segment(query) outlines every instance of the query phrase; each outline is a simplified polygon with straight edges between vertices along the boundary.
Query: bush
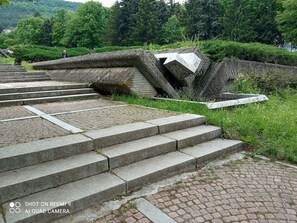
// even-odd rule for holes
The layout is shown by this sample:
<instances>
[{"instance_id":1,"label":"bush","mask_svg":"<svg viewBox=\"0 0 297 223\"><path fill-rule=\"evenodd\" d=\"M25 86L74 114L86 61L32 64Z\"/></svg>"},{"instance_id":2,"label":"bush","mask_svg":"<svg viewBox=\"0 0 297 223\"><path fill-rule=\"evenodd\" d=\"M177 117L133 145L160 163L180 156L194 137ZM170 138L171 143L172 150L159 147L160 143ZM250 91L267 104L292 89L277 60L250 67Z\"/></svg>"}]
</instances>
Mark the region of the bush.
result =
<instances>
[{"instance_id":1,"label":"bush","mask_svg":"<svg viewBox=\"0 0 297 223\"><path fill-rule=\"evenodd\" d=\"M24 46L17 46L10 48L14 51L13 56L17 59L24 61L33 62L37 62L41 61L52 60L61 58L61 55L64 49L63 47L52 47L44 46L34 45L26 46L28 45ZM70 57L74 56L85 55L91 52L90 51L90 50L86 48L69 48L68 47L67 52Z\"/></svg>"},{"instance_id":2,"label":"bush","mask_svg":"<svg viewBox=\"0 0 297 223\"><path fill-rule=\"evenodd\" d=\"M198 45L205 54L208 55L211 60L216 61L222 60L227 57L228 58L233 58L254 61L272 63L286 65L290 65L297 66L297 54L289 52L287 50L272 46L258 43L241 43L229 41L213 40L209 41L203 41L198 43Z\"/></svg>"},{"instance_id":3,"label":"bush","mask_svg":"<svg viewBox=\"0 0 297 223\"><path fill-rule=\"evenodd\" d=\"M207 40L209 41L189 42L191 41L183 42L179 42L163 46L152 44L144 46L108 46L100 48L95 48L93 51L86 48L68 48L67 51L70 56L75 56L84 55L90 53L98 53L115 51L120 50L141 49L155 51L164 50L196 46L213 61L220 61L227 57L227 58L231 58L262 62L263 62L297 66L297 53L292 53L280 48L268 45L257 43L241 43L229 41L215 40ZM32 45L30 46L16 46L11 49L15 51L15 56L23 60L32 62L37 61L51 60L60 58L64 47L53 47Z\"/></svg>"}]
</instances>

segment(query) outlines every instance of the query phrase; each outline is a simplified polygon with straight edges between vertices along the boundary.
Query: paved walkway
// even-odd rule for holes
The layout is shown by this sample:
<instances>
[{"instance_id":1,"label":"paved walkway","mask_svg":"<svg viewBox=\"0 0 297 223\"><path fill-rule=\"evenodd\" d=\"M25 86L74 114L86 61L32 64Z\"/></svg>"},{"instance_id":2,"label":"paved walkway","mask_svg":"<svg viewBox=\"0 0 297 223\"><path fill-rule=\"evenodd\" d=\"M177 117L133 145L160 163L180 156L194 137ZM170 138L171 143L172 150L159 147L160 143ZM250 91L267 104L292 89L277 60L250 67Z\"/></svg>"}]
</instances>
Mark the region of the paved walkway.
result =
<instances>
[{"instance_id":1,"label":"paved walkway","mask_svg":"<svg viewBox=\"0 0 297 223\"><path fill-rule=\"evenodd\" d=\"M83 131L94 130L105 128L117 125L149 120L158 118L171 116L177 114L172 112L135 106L103 99L98 99L94 100L91 100L53 103L33 105L29 107L49 115L61 121L66 125L70 125ZM8 146L13 144L29 142L41 139L50 138L72 134L72 132L44 118L44 116L37 114L27 109L26 106L13 106L9 107L4 107L0 108L0 147Z\"/></svg>"},{"instance_id":2,"label":"paved walkway","mask_svg":"<svg viewBox=\"0 0 297 223\"><path fill-rule=\"evenodd\" d=\"M189 178L181 181L173 185L164 187L159 189L158 193L145 197L145 199L168 216L175 222L187 222L191 223L200 222L225 223L231 222L256 223L297 223L297 169L283 166L279 164L267 161L248 158L238 161L234 161L218 168L199 171ZM118 223L125 222L130 223L135 222L142 223L151 222L145 213L139 211L137 205L132 201L124 205L119 209L96 221L96 223Z\"/></svg>"}]
</instances>

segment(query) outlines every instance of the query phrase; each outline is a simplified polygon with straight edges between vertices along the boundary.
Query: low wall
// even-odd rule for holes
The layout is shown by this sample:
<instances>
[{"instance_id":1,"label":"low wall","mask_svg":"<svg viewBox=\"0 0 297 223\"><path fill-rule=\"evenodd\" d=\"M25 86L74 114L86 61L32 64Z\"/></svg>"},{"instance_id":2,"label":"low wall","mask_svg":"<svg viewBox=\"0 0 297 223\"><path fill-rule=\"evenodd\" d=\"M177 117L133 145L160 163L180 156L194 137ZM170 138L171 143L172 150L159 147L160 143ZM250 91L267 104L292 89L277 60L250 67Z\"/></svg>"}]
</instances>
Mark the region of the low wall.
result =
<instances>
[{"instance_id":1,"label":"low wall","mask_svg":"<svg viewBox=\"0 0 297 223\"><path fill-rule=\"evenodd\" d=\"M271 80L278 78L280 87L286 87L286 85L291 84L297 85L297 67L280 65L276 64L263 63L250 61L238 60L233 60L227 59L222 62L213 64L203 77L195 81L195 97L210 98L214 98L219 97L220 93L230 91L233 81L239 76L264 77Z\"/></svg>"}]
</instances>

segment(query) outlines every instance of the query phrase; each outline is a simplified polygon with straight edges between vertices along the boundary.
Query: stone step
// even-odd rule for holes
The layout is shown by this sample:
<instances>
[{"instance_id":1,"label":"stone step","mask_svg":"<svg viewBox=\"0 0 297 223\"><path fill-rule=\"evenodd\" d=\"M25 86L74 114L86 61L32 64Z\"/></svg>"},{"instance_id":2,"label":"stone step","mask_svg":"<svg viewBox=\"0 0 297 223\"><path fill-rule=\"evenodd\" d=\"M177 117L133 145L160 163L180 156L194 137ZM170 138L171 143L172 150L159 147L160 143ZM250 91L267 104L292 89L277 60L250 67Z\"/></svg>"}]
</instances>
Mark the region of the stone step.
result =
<instances>
[{"instance_id":1,"label":"stone step","mask_svg":"<svg viewBox=\"0 0 297 223\"><path fill-rule=\"evenodd\" d=\"M168 133L162 135L168 137L177 141L177 149L182 149L187 147L194 146L194 145L214 139L220 136L222 132L221 128L214 126L206 125L202 125L204 126L199 126L186 129Z\"/></svg>"},{"instance_id":2,"label":"stone step","mask_svg":"<svg viewBox=\"0 0 297 223\"><path fill-rule=\"evenodd\" d=\"M0 80L0 83L8 83L23 82L30 82L41 81L45 81L52 80L48 77L43 77L41 78L28 78L24 79L26 78L12 79L5 79Z\"/></svg>"},{"instance_id":3,"label":"stone step","mask_svg":"<svg viewBox=\"0 0 297 223\"><path fill-rule=\"evenodd\" d=\"M152 183L179 173L195 170L196 162L196 158L180 152L176 151L175 152L171 152L167 154L144 160L131 164L127 166L117 168L113 170L113 174L114 173L126 182L126 187L127 193L141 187L146 184Z\"/></svg>"},{"instance_id":4,"label":"stone step","mask_svg":"<svg viewBox=\"0 0 297 223\"><path fill-rule=\"evenodd\" d=\"M18 198L34 193L61 185L107 171L108 169L108 159L94 152L88 152L90 153L81 154L33 166L25 167L20 169L4 172L0 174L0 201L1 203Z\"/></svg>"},{"instance_id":5,"label":"stone step","mask_svg":"<svg viewBox=\"0 0 297 223\"><path fill-rule=\"evenodd\" d=\"M35 141L27 143L12 145L5 147L0 148L0 172L8 171L39 164L75 155L89 152L93 150L93 144L92 140L80 134L75 134L77 135L72 135L53 138Z\"/></svg>"},{"instance_id":6,"label":"stone step","mask_svg":"<svg viewBox=\"0 0 297 223\"><path fill-rule=\"evenodd\" d=\"M43 91L60 90L73 89L84 88L88 87L88 84L65 84L65 85L47 86L31 87L24 87L10 88L0 89L0 94L15 92L32 92Z\"/></svg>"},{"instance_id":7,"label":"stone step","mask_svg":"<svg viewBox=\"0 0 297 223\"><path fill-rule=\"evenodd\" d=\"M199 144L192 147L190 147L180 150L180 152L182 152L186 154L197 158L197 166L199 167L204 166L207 161L213 160L221 156L234 152L240 151L243 147L243 143L242 141L234 140L218 139L214 139L214 140Z\"/></svg>"},{"instance_id":8,"label":"stone step","mask_svg":"<svg viewBox=\"0 0 297 223\"><path fill-rule=\"evenodd\" d=\"M159 133L162 134L175 131L192 127L201 125L205 123L205 117L203 116L191 114L181 114L183 115L173 116L153 120L145 121L147 122L159 126Z\"/></svg>"},{"instance_id":9,"label":"stone step","mask_svg":"<svg viewBox=\"0 0 297 223\"><path fill-rule=\"evenodd\" d=\"M137 140L109 147L108 147L98 151L109 159L109 166L111 170L118 167L123 166L146 159L171 152L176 150L176 141L162 136L154 136L146 138Z\"/></svg>"},{"instance_id":10,"label":"stone step","mask_svg":"<svg viewBox=\"0 0 297 223\"><path fill-rule=\"evenodd\" d=\"M71 95L60 96L50 97L33 98L25 99L14 100L0 101L0 107L6 106L17 105L26 105L42 103L56 102L60 101L79 100L95 99L99 97L99 94L95 93L91 93L87 94Z\"/></svg>"},{"instance_id":11,"label":"stone step","mask_svg":"<svg viewBox=\"0 0 297 223\"><path fill-rule=\"evenodd\" d=\"M0 71L1 73L12 72L26 72L26 69L20 66L20 67L8 65L6 66L1 65L0 67Z\"/></svg>"},{"instance_id":12,"label":"stone step","mask_svg":"<svg viewBox=\"0 0 297 223\"><path fill-rule=\"evenodd\" d=\"M110 173L103 173L61 186L24 197L24 198L15 200L13 203L20 202L21 206L21 213L17 214L9 212L10 202L8 202L3 205L3 209L5 213L6 223L13 223L17 222L22 223L34 222L36 223L40 222L45 223L49 222L61 217L71 214L75 212L91 206L114 198L125 193L125 182L116 176ZM39 205L30 208L25 202L29 203L34 202ZM53 213L54 208L62 211L57 214ZM45 210L38 213L33 213L33 210L41 210L39 209ZM72 203L66 206L61 202L68 203ZM66 213L63 213L64 208ZM26 214L25 210L28 210ZM46 206L46 202L48 202Z\"/></svg>"},{"instance_id":13,"label":"stone step","mask_svg":"<svg viewBox=\"0 0 297 223\"><path fill-rule=\"evenodd\" d=\"M78 89L72 89L60 90L42 91L33 92L17 93L4 94L0 94L0 101L8 100L21 99L33 98L48 97L59 96L66 95L70 95L85 94L94 93L93 89L89 88L82 88Z\"/></svg>"},{"instance_id":14,"label":"stone step","mask_svg":"<svg viewBox=\"0 0 297 223\"><path fill-rule=\"evenodd\" d=\"M95 149L100 149L111 146L136 140L156 135L158 134L158 126L148 123L140 122L136 122L138 123L133 123L116 126L104 129L98 130L89 131L84 134L85 135L93 140Z\"/></svg>"}]
</instances>

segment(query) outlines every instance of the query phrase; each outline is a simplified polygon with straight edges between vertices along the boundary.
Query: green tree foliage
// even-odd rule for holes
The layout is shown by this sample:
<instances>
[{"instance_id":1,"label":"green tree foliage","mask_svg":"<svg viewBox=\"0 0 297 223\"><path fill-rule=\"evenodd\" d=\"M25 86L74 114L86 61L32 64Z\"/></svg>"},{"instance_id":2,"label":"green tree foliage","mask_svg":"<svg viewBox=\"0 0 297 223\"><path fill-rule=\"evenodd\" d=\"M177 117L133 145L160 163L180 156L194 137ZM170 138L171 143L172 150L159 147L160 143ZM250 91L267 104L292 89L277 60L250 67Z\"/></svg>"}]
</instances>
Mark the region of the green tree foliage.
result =
<instances>
[{"instance_id":1,"label":"green tree foliage","mask_svg":"<svg viewBox=\"0 0 297 223\"><path fill-rule=\"evenodd\" d=\"M151 43L156 41L157 36L160 32L160 25L159 27L158 22L157 7L156 0L140 0L138 10L135 15L136 24L133 30L133 38L136 44L145 43Z\"/></svg>"},{"instance_id":2,"label":"green tree foliage","mask_svg":"<svg viewBox=\"0 0 297 223\"><path fill-rule=\"evenodd\" d=\"M256 42L256 41L269 44L274 43L278 41L279 31L278 33L275 20L276 14L276 10L278 6L276 0L260 0L262 1L254 0L220 0L223 8L224 14L222 18L223 28L223 33L225 38L231 40L243 42Z\"/></svg>"},{"instance_id":3,"label":"green tree foliage","mask_svg":"<svg viewBox=\"0 0 297 223\"><path fill-rule=\"evenodd\" d=\"M38 17L27 17L29 18L22 19L18 24L15 33L15 38L17 41L17 42L25 44L38 44L42 42L43 33L43 29L44 21L42 18Z\"/></svg>"},{"instance_id":4,"label":"green tree foliage","mask_svg":"<svg viewBox=\"0 0 297 223\"><path fill-rule=\"evenodd\" d=\"M68 39L68 45L75 47L83 47L92 48L99 47L103 46L103 32L106 25L107 18L106 17L106 11L101 3L94 2L90 1L80 6L76 14L72 17L67 25L66 30L66 35Z\"/></svg>"},{"instance_id":5,"label":"green tree foliage","mask_svg":"<svg viewBox=\"0 0 297 223\"><path fill-rule=\"evenodd\" d=\"M291 42L295 45L297 45L297 1L293 0L286 0L284 1L283 2L283 8L284 10L278 14L276 19L278 26L279 29L283 37L287 42Z\"/></svg>"},{"instance_id":6,"label":"green tree foliage","mask_svg":"<svg viewBox=\"0 0 297 223\"><path fill-rule=\"evenodd\" d=\"M162 41L165 43L172 43L180 41L183 39L185 31L185 28L183 27L182 26L176 15L175 15L171 17L170 17L166 23L164 25L162 29Z\"/></svg>"},{"instance_id":7,"label":"green tree foliage","mask_svg":"<svg viewBox=\"0 0 297 223\"><path fill-rule=\"evenodd\" d=\"M52 36L53 22L53 18L47 18L49 19L45 19L44 22L42 29L42 38L41 42L43 45L50 46L52 45Z\"/></svg>"},{"instance_id":8,"label":"green tree foliage","mask_svg":"<svg viewBox=\"0 0 297 223\"><path fill-rule=\"evenodd\" d=\"M52 40L53 44L58 45L64 45L63 43L63 39L65 35L66 27L66 22L68 17L67 16L67 12L64 10L59 10L56 15L55 15L53 20L52 35Z\"/></svg>"},{"instance_id":9,"label":"green tree foliage","mask_svg":"<svg viewBox=\"0 0 297 223\"><path fill-rule=\"evenodd\" d=\"M8 5L9 4L9 0L0 0L0 6Z\"/></svg>"},{"instance_id":10,"label":"green tree foliage","mask_svg":"<svg viewBox=\"0 0 297 223\"><path fill-rule=\"evenodd\" d=\"M220 35L221 31L220 17L221 13L221 6L219 0L190 0L185 3L185 9L186 9L184 18L184 22L186 26L187 30L187 34L191 37L195 36L203 40L214 38Z\"/></svg>"},{"instance_id":11,"label":"green tree foliage","mask_svg":"<svg viewBox=\"0 0 297 223\"><path fill-rule=\"evenodd\" d=\"M110 10L108 14L108 19L107 26L104 33L105 38L105 42L109 44L110 45L121 45L121 35L120 28L121 24L120 15L121 7L120 9L120 4L117 0L114 5L110 8Z\"/></svg>"},{"instance_id":12,"label":"green tree foliage","mask_svg":"<svg viewBox=\"0 0 297 223\"><path fill-rule=\"evenodd\" d=\"M20 19L25 18L32 15L37 12L41 14L44 17L50 17L55 15L58 10L62 8L68 11L76 11L80 4L78 3L70 2L62 0L34 0L36 1L30 0L10 0L10 4L6 6L0 8L0 22L4 28L15 27Z\"/></svg>"},{"instance_id":13,"label":"green tree foliage","mask_svg":"<svg viewBox=\"0 0 297 223\"><path fill-rule=\"evenodd\" d=\"M119 10L117 26L118 32L118 37L121 44L122 45L133 45L133 40L132 33L136 23L135 15L138 10L139 5L139 1L137 0L123 0L119 2L120 10Z\"/></svg>"}]
</instances>

